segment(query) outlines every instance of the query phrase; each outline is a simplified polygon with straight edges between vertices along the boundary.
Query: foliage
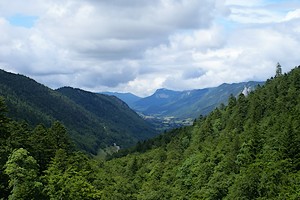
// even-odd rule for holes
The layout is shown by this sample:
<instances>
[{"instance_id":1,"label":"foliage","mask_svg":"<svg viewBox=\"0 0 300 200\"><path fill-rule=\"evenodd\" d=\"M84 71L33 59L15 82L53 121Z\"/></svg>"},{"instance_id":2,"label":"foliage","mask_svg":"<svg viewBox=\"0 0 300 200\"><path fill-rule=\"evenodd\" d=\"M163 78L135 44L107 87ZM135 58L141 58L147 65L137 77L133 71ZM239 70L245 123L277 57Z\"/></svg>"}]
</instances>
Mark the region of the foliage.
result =
<instances>
[{"instance_id":1,"label":"foliage","mask_svg":"<svg viewBox=\"0 0 300 200\"><path fill-rule=\"evenodd\" d=\"M197 119L192 126L174 130L147 141L138 143L136 147L118 153L114 156L122 158L113 159L105 163L103 169L105 174L109 174L110 180L114 180L115 198L122 193L118 180L126 183L126 187L131 189L131 198L142 199L296 199L300 198L299 187L299 170L300 126L300 70L298 66L289 73L267 81L266 85L258 87L256 91L251 93L246 97L242 94L237 97L231 96L228 105L216 109L208 116ZM105 186L104 191L112 186Z\"/></svg>"},{"instance_id":2,"label":"foliage","mask_svg":"<svg viewBox=\"0 0 300 200\"><path fill-rule=\"evenodd\" d=\"M76 153L69 155L62 148L56 152L56 154L48 168L45 172L44 181L45 179L45 186L44 190L49 197L54 200L57 199L96 199L100 198L101 193L97 191L95 187L89 182L91 171L90 166L88 165L86 156Z\"/></svg>"},{"instance_id":3,"label":"foliage","mask_svg":"<svg viewBox=\"0 0 300 200\"><path fill-rule=\"evenodd\" d=\"M23 199L39 199L42 186L42 183L38 179L38 165L36 161L32 156L28 155L28 151L22 148L13 151L5 165L5 172L9 177L9 187L12 188L11 194L8 198L12 200Z\"/></svg>"},{"instance_id":4,"label":"foliage","mask_svg":"<svg viewBox=\"0 0 300 200\"><path fill-rule=\"evenodd\" d=\"M7 118L3 112L0 112L1 127L4 127L0 135L0 181L0 198L8 199L45 199L44 193L42 191L44 186L43 186L41 178L50 164L51 159L55 156L57 150L62 149L67 152L73 152L74 150L73 146L65 128L58 122L54 122L50 128L46 128L40 124L36 128L32 129L25 123L18 123ZM1 102L0 106L3 107Z\"/></svg>"},{"instance_id":5,"label":"foliage","mask_svg":"<svg viewBox=\"0 0 300 200\"><path fill-rule=\"evenodd\" d=\"M242 94L237 97L231 96L228 105L216 109L208 115L197 119L192 126L179 128L138 144L138 145L108 161L98 161L63 144L67 135L61 124L53 124L51 129L40 125L33 130L24 124L8 121L3 124L5 134L1 134L1 167L5 166L5 176L1 175L1 198L7 199L10 193L10 198L20 194L33 199L38 195L42 199L158 199L260 199L300 199L300 194L300 66L286 74L273 78L246 97ZM53 142L47 145L45 140ZM40 155L44 155L48 159L43 159ZM6 116L0 113L1 119ZM32 191L39 192L34 195ZM53 131L60 134L52 134ZM52 145L56 146L53 151Z\"/></svg>"}]
</instances>

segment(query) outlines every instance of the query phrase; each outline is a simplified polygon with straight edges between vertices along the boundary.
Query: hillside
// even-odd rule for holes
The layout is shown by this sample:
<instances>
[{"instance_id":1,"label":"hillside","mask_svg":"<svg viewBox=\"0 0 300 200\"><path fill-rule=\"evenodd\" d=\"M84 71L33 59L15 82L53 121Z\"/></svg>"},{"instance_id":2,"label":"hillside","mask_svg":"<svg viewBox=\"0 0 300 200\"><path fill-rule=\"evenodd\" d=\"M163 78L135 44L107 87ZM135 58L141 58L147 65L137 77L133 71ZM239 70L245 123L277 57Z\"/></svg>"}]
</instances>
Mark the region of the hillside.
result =
<instances>
[{"instance_id":1,"label":"hillside","mask_svg":"<svg viewBox=\"0 0 300 200\"><path fill-rule=\"evenodd\" d=\"M0 96L4 97L9 110L8 116L16 120L24 120L33 126L41 123L50 126L54 121L59 120L65 125L72 138L80 149L96 154L99 148L104 148L116 143L122 147L127 147L136 143L138 140L152 137L155 133L151 126L145 122L127 106L122 102L113 97L102 95L93 94L85 91L67 88L56 91L46 87L29 78L24 76L6 72L2 70L0 72ZM90 103L92 107L86 106Z\"/></svg>"},{"instance_id":2,"label":"hillside","mask_svg":"<svg viewBox=\"0 0 300 200\"><path fill-rule=\"evenodd\" d=\"M174 91L166 89L159 89L152 95L148 97L143 98L137 101L133 104L132 108L138 112L148 115L159 117L169 117L171 116L182 119L189 118L196 118L202 115L206 115L221 104L226 104L228 99L231 94L237 96L243 91L244 87L251 88L251 91L255 89L257 85L261 85L264 83L262 82L249 81L251 82L247 82L228 84L225 83L217 87L208 88L192 90L184 91Z\"/></svg>"},{"instance_id":3,"label":"hillside","mask_svg":"<svg viewBox=\"0 0 300 200\"><path fill-rule=\"evenodd\" d=\"M208 116L197 119L192 126L177 129L142 143L127 152L131 152L126 157L110 160L100 171L104 174L110 174L109 182L115 182L114 186L107 186L102 182L101 190L105 195L112 191L119 191L114 197L123 193L127 194L127 199L254 199L300 199L300 151L300 65L287 74L281 75L267 81L265 85L257 88L255 92L250 93L246 98L242 93L236 98L231 95L228 106L216 109ZM126 188L120 186L121 181ZM119 173L124 171L128 173Z\"/></svg>"},{"instance_id":4,"label":"hillside","mask_svg":"<svg viewBox=\"0 0 300 200\"><path fill-rule=\"evenodd\" d=\"M80 89L76 89L69 87L64 87L56 90L60 93L66 96L85 109L96 116L102 119L109 127L113 127L116 129L121 129L117 131L123 133L128 133L136 139L141 140L152 137L155 135L149 124L140 117L134 111L129 108L127 104L120 100L120 99L113 96L98 94L90 92L85 91Z\"/></svg>"},{"instance_id":5,"label":"hillside","mask_svg":"<svg viewBox=\"0 0 300 200\"><path fill-rule=\"evenodd\" d=\"M226 200L239 199L280 199L295 200L300 198L300 65L287 74L279 75L266 81L265 86L258 86L256 90L247 96L240 94L237 98L233 96L229 97L228 105L216 109L205 117L198 118L192 126L178 128L149 140L140 143L126 152L121 150L117 156L124 156L106 161L99 161L89 158L81 153L76 152L68 145L66 133L60 123L55 123L48 129L39 126L32 130L21 124L11 121L5 117L5 106L0 98L0 151L1 155L0 166L4 173L0 173L0 198L7 199L9 194L14 198L39 199L133 199L143 200L170 199L222 199Z\"/></svg>"}]
</instances>

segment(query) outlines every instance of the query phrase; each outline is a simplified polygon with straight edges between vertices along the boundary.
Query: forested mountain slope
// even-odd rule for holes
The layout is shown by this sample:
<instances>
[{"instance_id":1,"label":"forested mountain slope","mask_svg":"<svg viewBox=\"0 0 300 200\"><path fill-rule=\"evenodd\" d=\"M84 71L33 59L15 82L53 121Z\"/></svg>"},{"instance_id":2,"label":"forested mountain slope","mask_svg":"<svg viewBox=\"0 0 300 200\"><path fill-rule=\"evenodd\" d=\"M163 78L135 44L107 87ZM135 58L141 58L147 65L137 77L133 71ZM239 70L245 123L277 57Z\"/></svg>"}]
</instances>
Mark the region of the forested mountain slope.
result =
<instances>
[{"instance_id":1,"label":"forested mountain slope","mask_svg":"<svg viewBox=\"0 0 300 200\"><path fill-rule=\"evenodd\" d=\"M56 90L60 93L66 96L72 100L78 105L82 106L86 110L100 118L110 127L115 128L120 133L126 133L132 136L136 139L141 140L153 137L155 134L154 130L150 127L148 123L142 119L139 115L128 107L128 105L119 99L113 96L106 95L89 92L80 89L76 89L69 87L64 87Z\"/></svg>"},{"instance_id":2,"label":"forested mountain slope","mask_svg":"<svg viewBox=\"0 0 300 200\"><path fill-rule=\"evenodd\" d=\"M231 96L227 107L218 108L206 117L199 118L193 126L178 129L152 140L147 141L135 148L136 153L132 153L120 159L114 159L106 163L102 169L99 178L105 174L110 174L109 182L116 183L112 185L106 185L104 180L100 187L104 194L113 194L117 197L127 193L127 199L234 199L300 199L300 78L300 67L296 67L288 74L281 75L266 82L264 86L258 88L246 97L242 93L237 99Z\"/></svg>"},{"instance_id":3,"label":"forested mountain slope","mask_svg":"<svg viewBox=\"0 0 300 200\"><path fill-rule=\"evenodd\" d=\"M9 110L8 116L16 120L24 120L33 126L41 123L49 126L57 119L65 125L72 138L80 148L91 153L96 154L98 149L117 143L123 147L127 147L136 143L138 140L152 137L155 133L151 126L145 122L121 101L113 97L101 95L80 91L80 95L67 95L63 94L63 89L55 91L27 77L7 72L0 70L0 96L4 97ZM91 110L85 103L91 103ZM68 89L77 93L79 90Z\"/></svg>"},{"instance_id":4,"label":"forested mountain slope","mask_svg":"<svg viewBox=\"0 0 300 200\"><path fill-rule=\"evenodd\" d=\"M192 126L179 128L141 143L125 156L107 161L97 161L73 150L67 141L67 135L62 126L57 122L48 129L39 126L32 130L25 126L6 119L3 104L0 99L0 151L1 155L0 194L5 200L10 193L11 198L44 199L151 199L222 199L226 200L239 199L291 199L295 200L300 199L300 65L287 74L281 75L266 81L265 85L258 88L246 97L242 94L238 97L230 96L228 105L216 109L207 116L198 118ZM40 155L47 155L47 159Z\"/></svg>"},{"instance_id":5,"label":"forested mountain slope","mask_svg":"<svg viewBox=\"0 0 300 200\"><path fill-rule=\"evenodd\" d=\"M209 113L221 104L226 104L229 97L232 93L235 96L239 95L243 90L245 86L250 90L254 90L258 85L262 85L265 83L261 82L250 81L248 82L237 83L227 84L225 83L217 87L208 88L191 90L183 91L176 91L165 89L161 89L157 90L154 94L148 97L143 98L131 104L133 109L146 115L151 115L159 117L168 117L172 116L178 118L184 119L185 118L196 118L202 115L206 115Z\"/></svg>"}]
</instances>

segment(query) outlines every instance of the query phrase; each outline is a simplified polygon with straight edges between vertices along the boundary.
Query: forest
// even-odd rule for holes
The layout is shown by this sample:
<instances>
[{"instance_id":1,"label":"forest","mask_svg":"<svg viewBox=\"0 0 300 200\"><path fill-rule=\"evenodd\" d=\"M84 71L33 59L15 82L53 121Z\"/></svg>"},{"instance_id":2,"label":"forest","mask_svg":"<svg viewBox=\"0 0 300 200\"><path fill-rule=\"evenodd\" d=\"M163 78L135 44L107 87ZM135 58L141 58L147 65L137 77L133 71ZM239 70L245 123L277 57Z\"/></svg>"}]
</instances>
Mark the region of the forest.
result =
<instances>
[{"instance_id":1,"label":"forest","mask_svg":"<svg viewBox=\"0 0 300 200\"><path fill-rule=\"evenodd\" d=\"M77 150L74 146L65 127L58 120L49 127L40 124L33 128L24 122L17 122L7 117L7 108L2 97L0 101L0 199L131 199L143 199L147 200L168 199L206 199L211 200L222 199L227 200L238 199L242 200L253 199L300 199L300 66L284 74L279 73L273 78L268 79L263 86L259 86L247 96L241 94L237 97L230 96L227 106L223 104L206 116L201 116L195 120L192 126L178 128L164 133L149 140L142 141L132 148L123 150L105 160L100 160Z\"/></svg>"},{"instance_id":2,"label":"forest","mask_svg":"<svg viewBox=\"0 0 300 200\"><path fill-rule=\"evenodd\" d=\"M123 102L115 97L90 92L79 89L69 87L65 87L54 90L47 87L26 76L12 73L0 69L0 96L3 96L5 103L8 108L7 116L12 119L18 121L25 121L32 127L42 124L49 128L53 122L58 121L63 124L71 138L74 142L77 148L91 154L96 155L101 150L116 143L123 148L134 145L139 140L143 140L155 136L158 132L154 130L153 126L143 120L138 114L133 111Z\"/></svg>"}]
</instances>

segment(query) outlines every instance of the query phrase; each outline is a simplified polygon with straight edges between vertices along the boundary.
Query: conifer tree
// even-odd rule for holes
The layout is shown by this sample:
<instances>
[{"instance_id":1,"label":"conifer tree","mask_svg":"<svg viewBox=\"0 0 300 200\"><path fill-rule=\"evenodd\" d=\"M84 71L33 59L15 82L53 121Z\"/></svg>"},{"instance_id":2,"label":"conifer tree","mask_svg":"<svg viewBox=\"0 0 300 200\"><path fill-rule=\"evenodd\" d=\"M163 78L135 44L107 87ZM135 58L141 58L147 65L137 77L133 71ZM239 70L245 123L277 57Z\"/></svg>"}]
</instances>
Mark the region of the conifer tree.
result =
<instances>
[{"instance_id":1,"label":"conifer tree","mask_svg":"<svg viewBox=\"0 0 300 200\"><path fill-rule=\"evenodd\" d=\"M278 77L282 75L282 68L279 62L278 61L276 68L276 77Z\"/></svg>"}]
</instances>

